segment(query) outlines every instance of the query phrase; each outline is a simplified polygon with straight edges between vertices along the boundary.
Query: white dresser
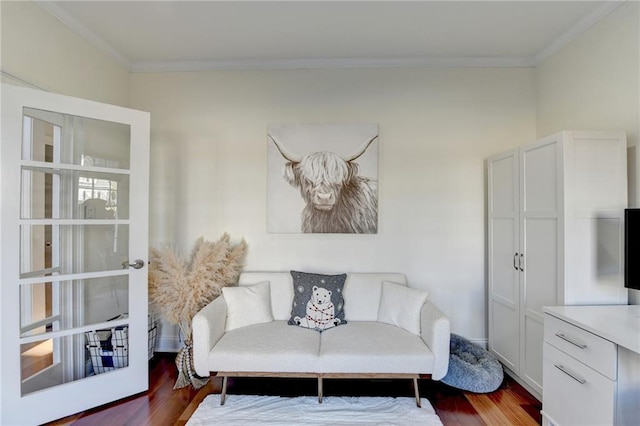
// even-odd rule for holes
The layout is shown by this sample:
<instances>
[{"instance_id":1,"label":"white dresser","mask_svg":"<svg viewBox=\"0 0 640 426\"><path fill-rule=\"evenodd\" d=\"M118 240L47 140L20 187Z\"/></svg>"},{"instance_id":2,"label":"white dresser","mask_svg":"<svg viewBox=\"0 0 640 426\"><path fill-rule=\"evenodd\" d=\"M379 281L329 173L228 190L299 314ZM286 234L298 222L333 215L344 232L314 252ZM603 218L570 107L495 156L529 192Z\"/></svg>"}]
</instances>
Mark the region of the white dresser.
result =
<instances>
[{"instance_id":1,"label":"white dresser","mask_svg":"<svg viewBox=\"0 0 640 426\"><path fill-rule=\"evenodd\" d=\"M631 425L636 426L640 424L640 305L620 305L616 306L556 306L544 308L543 391L543 425L565 426L610 425Z\"/></svg>"}]
</instances>

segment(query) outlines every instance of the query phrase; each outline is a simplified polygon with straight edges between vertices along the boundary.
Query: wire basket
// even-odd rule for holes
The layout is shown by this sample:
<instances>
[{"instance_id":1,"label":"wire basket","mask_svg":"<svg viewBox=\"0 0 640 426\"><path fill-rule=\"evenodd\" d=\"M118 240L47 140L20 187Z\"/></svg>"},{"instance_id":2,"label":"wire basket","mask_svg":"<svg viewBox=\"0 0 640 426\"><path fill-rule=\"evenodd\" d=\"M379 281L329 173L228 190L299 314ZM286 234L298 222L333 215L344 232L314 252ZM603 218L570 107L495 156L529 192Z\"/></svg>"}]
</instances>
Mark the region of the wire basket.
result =
<instances>
[{"instance_id":1,"label":"wire basket","mask_svg":"<svg viewBox=\"0 0 640 426\"><path fill-rule=\"evenodd\" d=\"M151 360L154 356L157 338L157 333L158 329L156 320L152 315L148 315L148 359Z\"/></svg>"},{"instance_id":2,"label":"wire basket","mask_svg":"<svg viewBox=\"0 0 640 426\"><path fill-rule=\"evenodd\" d=\"M129 363L129 359L128 352L129 348L128 337L128 326L122 326L109 329L97 330L84 332L88 343L87 348L91 357L92 368L95 374L101 374L119 368L127 367Z\"/></svg>"},{"instance_id":3,"label":"wire basket","mask_svg":"<svg viewBox=\"0 0 640 426\"><path fill-rule=\"evenodd\" d=\"M86 347L90 356L93 374L100 374L120 368L128 367L129 361L129 355L128 357L129 345L128 326L124 325L108 329L102 329L85 332L86 339L87 343ZM148 317L148 359L151 360L155 353L155 349L157 338L157 323L154 317L150 315ZM126 314L112 319L118 319L127 318Z\"/></svg>"}]
</instances>

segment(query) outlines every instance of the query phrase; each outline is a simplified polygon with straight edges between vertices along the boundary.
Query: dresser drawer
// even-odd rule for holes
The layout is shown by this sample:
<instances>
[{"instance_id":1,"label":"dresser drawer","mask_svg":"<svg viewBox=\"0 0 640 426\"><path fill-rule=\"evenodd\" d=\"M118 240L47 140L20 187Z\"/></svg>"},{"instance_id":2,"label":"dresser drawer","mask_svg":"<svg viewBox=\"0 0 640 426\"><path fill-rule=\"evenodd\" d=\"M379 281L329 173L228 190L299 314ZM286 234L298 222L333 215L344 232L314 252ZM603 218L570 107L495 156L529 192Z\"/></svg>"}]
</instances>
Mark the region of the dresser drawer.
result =
<instances>
[{"instance_id":1,"label":"dresser drawer","mask_svg":"<svg viewBox=\"0 0 640 426\"><path fill-rule=\"evenodd\" d=\"M553 424L559 426L612 425L614 420L615 394L616 382L598 373L549 344L545 342L543 352L543 381L544 385L543 398L543 410L549 419L553 419Z\"/></svg>"},{"instance_id":2,"label":"dresser drawer","mask_svg":"<svg viewBox=\"0 0 640 426\"><path fill-rule=\"evenodd\" d=\"M613 380L617 380L617 349L615 344L594 334L559 319L549 314L545 314L544 341L557 348L609 378Z\"/></svg>"}]
</instances>

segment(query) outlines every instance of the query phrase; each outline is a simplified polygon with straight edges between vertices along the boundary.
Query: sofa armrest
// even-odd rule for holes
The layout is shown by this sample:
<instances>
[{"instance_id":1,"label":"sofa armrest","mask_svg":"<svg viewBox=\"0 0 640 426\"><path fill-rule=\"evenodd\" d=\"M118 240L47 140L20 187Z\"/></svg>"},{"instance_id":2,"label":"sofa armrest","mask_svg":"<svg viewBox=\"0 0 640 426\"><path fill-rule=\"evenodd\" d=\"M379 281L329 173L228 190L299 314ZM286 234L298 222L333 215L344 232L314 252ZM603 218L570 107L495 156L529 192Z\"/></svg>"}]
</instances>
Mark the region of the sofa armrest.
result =
<instances>
[{"instance_id":1,"label":"sofa armrest","mask_svg":"<svg viewBox=\"0 0 640 426\"><path fill-rule=\"evenodd\" d=\"M421 337L434 354L435 363L432 375L432 380L440 380L447 374L449 361L450 343L450 323L448 317L433 304L427 300L421 310Z\"/></svg>"},{"instance_id":2,"label":"sofa armrest","mask_svg":"<svg viewBox=\"0 0 640 426\"><path fill-rule=\"evenodd\" d=\"M226 302L223 296L221 295L199 311L194 317L192 321L193 343L193 363L197 374L203 377L207 377L211 374L208 364L208 355L212 348L225 332L227 309Z\"/></svg>"}]
</instances>

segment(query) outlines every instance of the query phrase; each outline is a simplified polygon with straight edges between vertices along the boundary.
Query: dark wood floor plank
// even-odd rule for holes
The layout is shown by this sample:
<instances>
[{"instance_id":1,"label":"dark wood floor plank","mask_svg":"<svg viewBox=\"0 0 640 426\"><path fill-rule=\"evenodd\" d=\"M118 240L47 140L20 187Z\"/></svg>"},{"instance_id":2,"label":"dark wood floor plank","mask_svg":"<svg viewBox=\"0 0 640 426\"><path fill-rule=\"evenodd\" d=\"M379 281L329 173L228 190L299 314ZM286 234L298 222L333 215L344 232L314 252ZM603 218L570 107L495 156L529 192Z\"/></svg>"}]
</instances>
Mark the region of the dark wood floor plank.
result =
<instances>
[{"instance_id":1,"label":"dark wood floor plank","mask_svg":"<svg viewBox=\"0 0 640 426\"><path fill-rule=\"evenodd\" d=\"M47 426L80 426L143 425L156 426L173 425L184 426L201 401L210 393L220 393L222 379L214 378L200 392L191 388L173 389L177 374L174 362L175 354L157 353L150 364L149 391L47 424ZM498 424L495 419L506 420L516 425L540 424L540 414L541 404L511 378L505 375L505 381L497 391L491 394L481 395L460 391L442 383L429 380L420 380L420 394L429 400L445 426L482 426ZM315 395L317 383L314 379L288 379L244 378L229 380L229 398L236 394L260 394L290 396ZM324 385L325 395L367 395L413 397L411 380L368 380L326 379Z\"/></svg>"},{"instance_id":2,"label":"dark wood floor plank","mask_svg":"<svg viewBox=\"0 0 640 426\"><path fill-rule=\"evenodd\" d=\"M436 412L445 426L485 426L486 424L471 403L465 397L464 393L440 382L436 382L428 380L424 380L420 382L421 395L430 401Z\"/></svg>"},{"instance_id":3,"label":"dark wood floor plank","mask_svg":"<svg viewBox=\"0 0 640 426\"><path fill-rule=\"evenodd\" d=\"M136 395L53 422L46 426L60 426L65 425L82 426L105 425L170 425L174 423L195 396L197 392L191 388L185 388L173 391L173 386L177 377L174 361L175 354L157 354L150 363L149 391Z\"/></svg>"}]
</instances>

